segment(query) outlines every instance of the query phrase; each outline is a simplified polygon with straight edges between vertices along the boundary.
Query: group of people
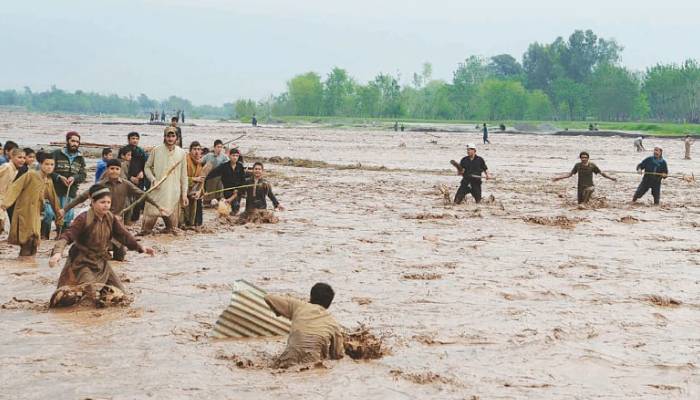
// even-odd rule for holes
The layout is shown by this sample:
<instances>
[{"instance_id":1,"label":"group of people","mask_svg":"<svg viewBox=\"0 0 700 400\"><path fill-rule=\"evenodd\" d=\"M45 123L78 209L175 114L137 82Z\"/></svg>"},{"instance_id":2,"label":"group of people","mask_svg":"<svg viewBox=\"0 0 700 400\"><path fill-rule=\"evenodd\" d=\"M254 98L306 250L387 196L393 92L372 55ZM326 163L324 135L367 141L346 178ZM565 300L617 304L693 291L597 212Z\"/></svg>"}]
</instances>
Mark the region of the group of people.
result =
<instances>
[{"instance_id":1,"label":"group of people","mask_svg":"<svg viewBox=\"0 0 700 400\"><path fill-rule=\"evenodd\" d=\"M154 122L166 122L166 114L164 110L161 110L160 114L157 110L150 112L150 117L149 122L153 123ZM185 114L184 110L176 110L173 114L172 118L185 123Z\"/></svg>"},{"instance_id":2,"label":"group of people","mask_svg":"<svg viewBox=\"0 0 700 400\"><path fill-rule=\"evenodd\" d=\"M124 260L127 249L154 254L152 249L142 247L125 227L139 220L142 213L141 235L152 233L158 219L163 218L166 232L179 233L180 229L201 225L203 221L203 200L210 188L212 206L219 200L232 206L230 214L237 215L245 198L245 208L241 215L243 221L252 214L266 212L268 198L279 211L284 209L273 193L271 185L264 179L264 164L257 162L249 169L245 169L239 149L233 148L225 155L222 140L215 140L213 151L202 158L202 146L194 140L186 151L177 145L183 135L177 126L168 126L164 131L163 143L146 152L139 144L140 134L131 131L127 136L128 143L119 149L119 159L112 158L112 148L104 149L96 170L95 183L86 191L80 193L77 187L88 179L85 160L80 151L80 133L73 131L67 133L65 147L50 152L21 149L11 141L6 143L0 162L0 227L4 227L6 218L10 220L9 243L20 246L20 257L35 257L41 239L49 239L53 223L56 228L56 240L51 261L55 265L62 255L65 247L72 244L56 290L51 300L51 306L68 306L87 297L99 305L123 299L123 287L109 265L108 260ZM90 199L90 208L75 218L73 209Z\"/></svg>"},{"instance_id":3,"label":"group of people","mask_svg":"<svg viewBox=\"0 0 700 400\"><path fill-rule=\"evenodd\" d=\"M480 203L482 198L482 178L490 179L490 175L484 159L476 154L476 146L472 144L467 144L467 154L459 163L453 162L462 178L460 185L454 197L454 203L459 204L463 202L467 194L471 194L476 203ZM652 156L647 157L636 166L637 173L644 175L632 198L632 202L635 202L651 190L655 206L660 203L661 187L662 180L668 177L668 166L666 161L663 157L663 150L661 146L656 146ZM591 200L594 189L593 175L598 174L613 181L618 179L604 172L595 164L590 161L590 154L583 150L579 155L580 162L576 163L569 173L552 178L552 182L568 178L574 175L578 174L577 197L577 203L582 204L587 203Z\"/></svg>"}]
</instances>

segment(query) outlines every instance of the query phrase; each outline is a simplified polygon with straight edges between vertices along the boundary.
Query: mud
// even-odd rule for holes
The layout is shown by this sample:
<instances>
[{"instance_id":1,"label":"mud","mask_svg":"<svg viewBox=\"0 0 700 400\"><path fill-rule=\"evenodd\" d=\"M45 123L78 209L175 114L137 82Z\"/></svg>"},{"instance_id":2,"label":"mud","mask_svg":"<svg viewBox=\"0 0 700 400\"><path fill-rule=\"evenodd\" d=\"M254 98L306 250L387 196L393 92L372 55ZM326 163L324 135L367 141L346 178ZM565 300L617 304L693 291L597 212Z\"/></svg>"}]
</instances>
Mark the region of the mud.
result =
<instances>
[{"instance_id":1,"label":"mud","mask_svg":"<svg viewBox=\"0 0 700 400\"><path fill-rule=\"evenodd\" d=\"M382 358L390 353L382 338L378 337L371 332L369 326L361 325L357 329L344 333L344 346L346 355L355 360L373 360Z\"/></svg>"},{"instance_id":2,"label":"mud","mask_svg":"<svg viewBox=\"0 0 700 400\"><path fill-rule=\"evenodd\" d=\"M196 126L182 127L185 143L195 139L205 144L247 135L234 144L264 160L276 156L305 161L299 167L290 162L266 163L267 175L286 211L275 213L279 223L238 225L217 219L216 209L207 209L202 230L139 238L160 252L157 258L129 252L126 262L112 263L134 301L127 307L47 310L60 270L46 265L52 242L42 242L36 261L17 261L18 248L0 242L0 383L3 397L35 399L56 398L208 398L373 399L377 398L506 399L606 398L691 399L700 397L697 322L700 318L699 186L679 179L668 179L663 183L661 207L654 207L648 194L636 204L629 203L640 178L633 170L647 153L635 153L630 139L618 137L572 137L500 133L491 137L493 144L477 148L496 178L483 183L484 201L477 205L469 195L463 205L445 204L441 185L453 194L460 182L448 160L463 157L468 142L479 142L480 133L435 132L434 136L361 128L284 127L258 128L217 121L195 120ZM268 363L284 349L286 338L221 341L210 338L211 326L230 299L232 282L243 278L271 292L294 293L306 299L313 282L331 283L337 294L330 311L344 327L363 320L392 352L379 359L357 362L348 357L304 370L272 371ZM77 128L87 143L125 143L129 130L141 132L143 146L154 146L162 141L162 126L104 124L124 119L66 115L32 115L1 111L0 139L42 147ZM605 198L605 207L577 207L575 178L551 184L550 177L570 171L583 149L602 170L631 172L612 182L596 176L596 198ZM683 161L683 143L677 139L652 139L663 144L671 174L692 176L700 173L700 157ZM441 274L441 279L403 279L403 274ZM524 222L532 216L554 225ZM405 218L420 215L445 218Z\"/></svg>"}]
</instances>

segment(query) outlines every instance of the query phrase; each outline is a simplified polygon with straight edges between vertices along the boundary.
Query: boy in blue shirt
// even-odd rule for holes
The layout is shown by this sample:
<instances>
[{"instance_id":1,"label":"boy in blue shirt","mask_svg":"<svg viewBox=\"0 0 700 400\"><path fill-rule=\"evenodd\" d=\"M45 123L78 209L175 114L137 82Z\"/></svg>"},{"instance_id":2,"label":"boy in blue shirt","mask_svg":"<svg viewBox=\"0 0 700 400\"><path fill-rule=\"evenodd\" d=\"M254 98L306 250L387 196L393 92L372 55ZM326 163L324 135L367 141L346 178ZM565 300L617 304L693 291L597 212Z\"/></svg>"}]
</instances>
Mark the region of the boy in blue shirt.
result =
<instances>
[{"instance_id":1,"label":"boy in blue shirt","mask_svg":"<svg viewBox=\"0 0 700 400\"><path fill-rule=\"evenodd\" d=\"M95 180L95 184L99 181L106 170L107 165L107 161L113 158L112 149L110 148L104 148L102 151L102 158L97 161Z\"/></svg>"}]
</instances>

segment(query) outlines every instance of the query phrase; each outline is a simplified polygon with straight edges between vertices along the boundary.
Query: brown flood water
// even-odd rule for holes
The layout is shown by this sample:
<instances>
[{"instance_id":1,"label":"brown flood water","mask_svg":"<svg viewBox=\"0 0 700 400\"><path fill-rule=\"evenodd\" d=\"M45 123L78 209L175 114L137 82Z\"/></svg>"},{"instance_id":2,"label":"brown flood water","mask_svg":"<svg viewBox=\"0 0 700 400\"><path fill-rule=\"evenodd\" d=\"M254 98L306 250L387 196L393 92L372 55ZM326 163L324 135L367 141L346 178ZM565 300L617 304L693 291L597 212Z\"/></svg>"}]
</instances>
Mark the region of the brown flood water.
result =
<instances>
[{"instance_id":1,"label":"brown flood water","mask_svg":"<svg viewBox=\"0 0 700 400\"><path fill-rule=\"evenodd\" d=\"M632 171L645 154L633 152L632 139L491 134L492 144L478 147L496 179L484 183L484 197L494 196L495 202L446 207L436 186L445 184L453 196L459 181L447 161L462 157L467 142L478 142L478 133L402 133L366 130L270 127L254 129L245 125L196 120L197 127L183 127L185 142L196 139L205 144L247 133L238 143L245 153L306 159L342 165L386 166L390 171L267 166L278 197L288 209L274 225L222 227L214 220L215 210L206 211L206 223L215 233L149 237L142 240L161 251L155 259L130 252L127 262L113 264L135 299L128 308L49 311L45 308L60 271L46 265L51 242L43 242L36 263L18 263L16 247L0 244L0 398L54 398L135 399L139 398L448 399L630 399L700 399L700 203L698 185L671 178L664 182L661 207L651 207L650 193L635 206L628 203L640 177L621 173L617 184L596 176L596 208L578 209L575 202L576 177L552 184L548 178L571 169L582 149L604 170ZM337 291L331 310L340 323L351 328L362 322L384 337L392 353L378 361L356 362L348 358L306 371L271 371L264 366L284 345L284 340L215 341L208 337L211 327L230 298L230 283L242 278L273 292L292 292L304 296L315 281L329 282ZM99 117L36 115L0 112L0 140L14 139L24 145L47 144L75 128L86 142L122 143L131 129L142 133L144 146L160 143L163 127L99 125ZM683 161L681 140L646 140L646 147L662 142L671 172L700 175L700 148L693 161Z\"/></svg>"}]
</instances>

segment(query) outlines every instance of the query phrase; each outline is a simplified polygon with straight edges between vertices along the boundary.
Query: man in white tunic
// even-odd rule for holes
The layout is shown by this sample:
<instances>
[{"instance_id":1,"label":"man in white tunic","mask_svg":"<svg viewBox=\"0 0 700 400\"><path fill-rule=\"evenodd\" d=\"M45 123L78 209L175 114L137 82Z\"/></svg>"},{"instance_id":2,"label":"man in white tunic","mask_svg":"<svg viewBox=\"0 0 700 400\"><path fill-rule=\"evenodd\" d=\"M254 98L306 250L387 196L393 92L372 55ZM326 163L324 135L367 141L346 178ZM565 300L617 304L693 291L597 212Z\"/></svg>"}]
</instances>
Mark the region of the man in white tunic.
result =
<instances>
[{"instance_id":1,"label":"man in white tunic","mask_svg":"<svg viewBox=\"0 0 700 400\"><path fill-rule=\"evenodd\" d=\"M186 207L188 203L187 193L188 185L187 164L185 160L187 153L177 145L177 130L173 127L166 127L164 134L164 144L157 146L150 152L144 171L147 179L155 185L167 175L167 178L155 189L149 195L170 214L166 217L162 215L160 210L150 204L146 204L141 234L147 234L151 233L159 217L163 217L168 232L177 232L181 207ZM168 172L172 170L169 177Z\"/></svg>"}]
</instances>

